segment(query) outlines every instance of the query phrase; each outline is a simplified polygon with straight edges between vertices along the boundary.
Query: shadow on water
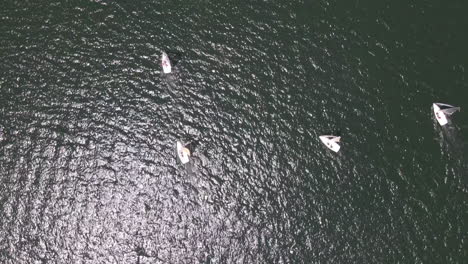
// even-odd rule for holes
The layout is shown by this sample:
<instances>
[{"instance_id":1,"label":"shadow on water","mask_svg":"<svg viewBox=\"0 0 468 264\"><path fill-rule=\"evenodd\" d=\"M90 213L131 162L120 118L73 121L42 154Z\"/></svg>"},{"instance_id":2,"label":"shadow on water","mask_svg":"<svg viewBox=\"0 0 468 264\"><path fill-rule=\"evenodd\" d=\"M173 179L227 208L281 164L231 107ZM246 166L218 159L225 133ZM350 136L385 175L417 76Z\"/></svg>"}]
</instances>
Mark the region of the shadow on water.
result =
<instances>
[{"instance_id":1,"label":"shadow on water","mask_svg":"<svg viewBox=\"0 0 468 264\"><path fill-rule=\"evenodd\" d=\"M187 143L185 143L185 147L189 149L191 153L192 153L196 152L196 148L197 149L199 145L199 141L194 138L190 136L186 136L185 138L187 139Z\"/></svg>"},{"instance_id":2,"label":"shadow on water","mask_svg":"<svg viewBox=\"0 0 468 264\"><path fill-rule=\"evenodd\" d=\"M191 161L188 163L187 163L185 167L187 172L189 176L193 176L194 175L193 170L193 163L192 165L193 159L193 155L196 151L197 147L198 147L199 143L198 141L191 137L186 137L188 140L186 144L185 142L185 147L189 149L192 157L191 156Z\"/></svg>"},{"instance_id":3,"label":"shadow on water","mask_svg":"<svg viewBox=\"0 0 468 264\"><path fill-rule=\"evenodd\" d=\"M177 66L180 61L182 60L183 54L181 52L175 51L166 51L166 53L168 56L170 60L173 67Z\"/></svg>"}]
</instances>

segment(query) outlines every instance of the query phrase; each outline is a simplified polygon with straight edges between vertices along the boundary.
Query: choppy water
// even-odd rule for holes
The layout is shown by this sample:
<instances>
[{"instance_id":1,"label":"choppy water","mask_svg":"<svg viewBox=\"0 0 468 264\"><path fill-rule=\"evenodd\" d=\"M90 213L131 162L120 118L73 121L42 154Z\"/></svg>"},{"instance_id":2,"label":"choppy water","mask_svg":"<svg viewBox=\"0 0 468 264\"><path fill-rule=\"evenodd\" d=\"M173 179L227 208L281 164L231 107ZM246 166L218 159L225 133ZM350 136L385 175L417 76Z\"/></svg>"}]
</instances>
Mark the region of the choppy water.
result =
<instances>
[{"instance_id":1,"label":"choppy water","mask_svg":"<svg viewBox=\"0 0 468 264\"><path fill-rule=\"evenodd\" d=\"M0 263L466 263L468 258L467 223L468 218L467 131L467 68L466 1L318 1L131 1L4 1L0 10L0 123L4 132L0 147ZM441 101L463 107L449 127L441 128L432 118L430 104ZM194 141L191 174L175 158L175 140ZM326 150L317 136L330 133L342 135L342 151L336 154ZM166 50L176 64L172 75L162 76L158 56Z\"/></svg>"}]
</instances>

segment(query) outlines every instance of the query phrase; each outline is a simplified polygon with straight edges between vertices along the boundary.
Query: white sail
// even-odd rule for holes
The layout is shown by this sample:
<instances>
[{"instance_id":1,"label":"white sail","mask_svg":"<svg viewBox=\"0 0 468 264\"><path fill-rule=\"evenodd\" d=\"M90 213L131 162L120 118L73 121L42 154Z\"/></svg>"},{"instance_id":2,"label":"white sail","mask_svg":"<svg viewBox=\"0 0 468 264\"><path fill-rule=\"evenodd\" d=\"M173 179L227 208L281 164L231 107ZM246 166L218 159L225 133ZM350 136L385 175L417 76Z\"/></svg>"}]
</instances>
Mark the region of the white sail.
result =
<instances>
[{"instance_id":1,"label":"white sail","mask_svg":"<svg viewBox=\"0 0 468 264\"><path fill-rule=\"evenodd\" d=\"M440 110L446 115L451 115L457 111L460 111L461 108L459 107L451 107L453 108L448 108Z\"/></svg>"},{"instance_id":2,"label":"white sail","mask_svg":"<svg viewBox=\"0 0 468 264\"><path fill-rule=\"evenodd\" d=\"M441 108L451 108L455 107L455 106L447 104L441 103L433 103L436 104Z\"/></svg>"}]
</instances>

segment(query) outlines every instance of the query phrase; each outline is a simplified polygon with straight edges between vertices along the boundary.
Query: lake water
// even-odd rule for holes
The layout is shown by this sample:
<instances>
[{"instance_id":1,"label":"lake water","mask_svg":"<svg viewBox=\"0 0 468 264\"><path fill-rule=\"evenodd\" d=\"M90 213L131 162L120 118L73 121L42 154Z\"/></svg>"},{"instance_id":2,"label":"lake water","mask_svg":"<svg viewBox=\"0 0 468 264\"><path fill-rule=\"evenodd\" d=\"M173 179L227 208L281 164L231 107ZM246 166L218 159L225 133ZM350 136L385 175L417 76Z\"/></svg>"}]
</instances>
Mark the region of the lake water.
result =
<instances>
[{"instance_id":1,"label":"lake water","mask_svg":"<svg viewBox=\"0 0 468 264\"><path fill-rule=\"evenodd\" d=\"M178 0L114 1L6 1L0 7L0 122L4 134L0 143L0 263L466 263L468 256L468 135L468 68L467 1L373 1L369 0L343 1ZM433 118L431 106L434 101L461 106L449 125L441 128ZM189 142L193 155L188 169L176 159L175 141ZM330 152L317 138L325 133L342 136L340 153ZM172 75L161 74L160 52L167 51L174 65Z\"/></svg>"}]
</instances>

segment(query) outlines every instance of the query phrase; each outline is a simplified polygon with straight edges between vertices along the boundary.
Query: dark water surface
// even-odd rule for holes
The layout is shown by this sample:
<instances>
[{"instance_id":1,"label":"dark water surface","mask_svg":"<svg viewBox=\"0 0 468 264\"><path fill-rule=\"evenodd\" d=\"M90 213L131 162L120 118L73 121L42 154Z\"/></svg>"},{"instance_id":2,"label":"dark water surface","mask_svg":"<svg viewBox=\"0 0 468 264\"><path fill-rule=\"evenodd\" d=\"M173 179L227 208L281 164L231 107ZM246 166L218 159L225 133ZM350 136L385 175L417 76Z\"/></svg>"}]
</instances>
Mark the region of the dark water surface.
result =
<instances>
[{"instance_id":1,"label":"dark water surface","mask_svg":"<svg viewBox=\"0 0 468 264\"><path fill-rule=\"evenodd\" d=\"M4 131L0 147L0 263L467 263L468 255L468 135L468 68L467 1L354 0L350 1L237 1L181 1L177 0L117 1L5 1L0 4L0 123ZM462 111L454 115L452 124L442 128L434 121L430 106L435 101L461 106ZM175 141L194 141L191 174L175 158ZM337 154L329 152L318 140L318 135L332 133L342 135L342 150ZM159 66L159 55L165 50L175 63L172 74L164 77Z\"/></svg>"}]
</instances>

